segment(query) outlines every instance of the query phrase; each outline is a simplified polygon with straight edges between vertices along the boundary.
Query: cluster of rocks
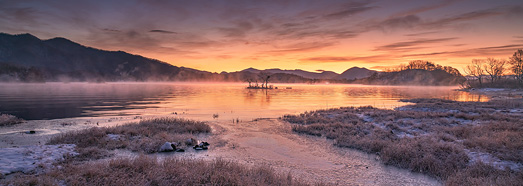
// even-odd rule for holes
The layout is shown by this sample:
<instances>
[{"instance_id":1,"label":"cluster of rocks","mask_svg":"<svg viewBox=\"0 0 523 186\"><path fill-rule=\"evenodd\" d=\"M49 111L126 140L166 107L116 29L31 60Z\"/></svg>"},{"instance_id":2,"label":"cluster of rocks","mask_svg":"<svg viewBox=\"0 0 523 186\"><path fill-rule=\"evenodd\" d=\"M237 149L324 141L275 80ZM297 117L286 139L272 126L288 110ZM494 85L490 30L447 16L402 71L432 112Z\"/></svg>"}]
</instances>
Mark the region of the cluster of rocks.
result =
<instances>
[{"instance_id":1,"label":"cluster of rocks","mask_svg":"<svg viewBox=\"0 0 523 186\"><path fill-rule=\"evenodd\" d=\"M176 142L166 142L160 147L159 152L174 152L172 151L179 152L185 152L185 149L183 148L177 148L182 146L183 145ZM198 150L207 150L209 145L211 145L207 142L202 142L198 143L198 141L192 138L185 140L185 145L188 146L192 146L194 143L193 149Z\"/></svg>"},{"instance_id":2,"label":"cluster of rocks","mask_svg":"<svg viewBox=\"0 0 523 186\"><path fill-rule=\"evenodd\" d=\"M198 144L193 147L193 149L198 150L207 150L209 145L211 145L207 142L202 142Z\"/></svg>"},{"instance_id":3,"label":"cluster of rocks","mask_svg":"<svg viewBox=\"0 0 523 186\"><path fill-rule=\"evenodd\" d=\"M177 148L176 145L179 145L177 143L165 142L160 148L159 152L173 152L171 151L180 152L184 152L186 151L182 148Z\"/></svg>"}]
</instances>

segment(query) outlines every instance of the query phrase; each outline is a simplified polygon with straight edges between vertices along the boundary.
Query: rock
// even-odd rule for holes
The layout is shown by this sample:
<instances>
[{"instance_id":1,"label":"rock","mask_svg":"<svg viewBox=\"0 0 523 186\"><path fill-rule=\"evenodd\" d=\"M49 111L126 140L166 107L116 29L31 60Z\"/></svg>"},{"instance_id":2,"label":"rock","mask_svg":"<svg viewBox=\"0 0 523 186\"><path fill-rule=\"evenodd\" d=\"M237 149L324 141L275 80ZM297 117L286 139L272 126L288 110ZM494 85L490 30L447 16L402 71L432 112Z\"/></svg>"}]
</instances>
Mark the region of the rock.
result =
<instances>
[{"instance_id":1,"label":"rock","mask_svg":"<svg viewBox=\"0 0 523 186\"><path fill-rule=\"evenodd\" d=\"M199 145L204 146L208 146L211 145L207 142L203 142Z\"/></svg>"},{"instance_id":2,"label":"rock","mask_svg":"<svg viewBox=\"0 0 523 186\"><path fill-rule=\"evenodd\" d=\"M166 142L161 146L159 151L162 152L171 152L175 150L176 148L173 144L169 142Z\"/></svg>"},{"instance_id":3,"label":"rock","mask_svg":"<svg viewBox=\"0 0 523 186\"><path fill-rule=\"evenodd\" d=\"M185 152L185 150L183 149L176 149L175 153L176 152Z\"/></svg>"},{"instance_id":4,"label":"rock","mask_svg":"<svg viewBox=\"0 0 523 186\"><path fill-rule=\"evenodd\" d=\"M188 138L190 139L186 139L186 142L185 140L186 145L193 145L197 143L197 139L196 141L194 138Z\"/></svg>"},{"instance_id":5,"label":"rock","mask_svg":"<svg viewBox=\"0 0 523 186\"><path fill-rule=\"evenodd\" d=\"M32 130L31 131L27 131L24 133L29 134L35 134L36 132Z\"/></svg>"}]
</instances>

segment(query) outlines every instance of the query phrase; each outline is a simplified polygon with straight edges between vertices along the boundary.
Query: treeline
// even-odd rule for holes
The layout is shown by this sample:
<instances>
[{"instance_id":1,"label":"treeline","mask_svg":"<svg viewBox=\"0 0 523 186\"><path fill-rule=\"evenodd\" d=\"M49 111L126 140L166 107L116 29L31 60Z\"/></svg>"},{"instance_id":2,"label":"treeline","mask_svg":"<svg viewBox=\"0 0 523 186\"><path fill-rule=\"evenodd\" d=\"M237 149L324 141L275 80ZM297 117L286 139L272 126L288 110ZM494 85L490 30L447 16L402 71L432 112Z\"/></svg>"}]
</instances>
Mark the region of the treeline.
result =
<instances>
[{"instance_id":1,"label":"treeline","mask_svg":"<svg viewBox=\"0 0 523 186\"><path fill-rule=\"evenodd\" d=\"M462 76L460 72L456 69L450 66L444 66L427 61L421 60L413 60L415 61L410 61L408 65L402 64L397 68L389 69L385 71L391 72L395 72L407 70L425 70L429 71L440 70L444 71L454 76Z\"/></svg>"},{"instance_id":2,"label":"treeline","mask_svg":"<svg viewBox=\"0 0 523 186\"><path fill-rule=\"evenodd\" d=\"M519 49L510 58L506 59L487 58L485 59L473 59L471 63L464 68L465 73L471 77L468 80L463 86L466 88L523 88L523 64L522 60L523 50Z\"/></svg>"},{"instance_id":3,"label":"treeline","mask_svg":"<svg viewBox=\"0 0 523 186\"><path fill-rule=\"evenodd\" d=\"M43 72L41 70L34 67L22 67L8 64L4 63L0 63L0 82L7 82L11 81L22 82L44 82L45 80L45 76Z\"/></svg>"}]
</instances>

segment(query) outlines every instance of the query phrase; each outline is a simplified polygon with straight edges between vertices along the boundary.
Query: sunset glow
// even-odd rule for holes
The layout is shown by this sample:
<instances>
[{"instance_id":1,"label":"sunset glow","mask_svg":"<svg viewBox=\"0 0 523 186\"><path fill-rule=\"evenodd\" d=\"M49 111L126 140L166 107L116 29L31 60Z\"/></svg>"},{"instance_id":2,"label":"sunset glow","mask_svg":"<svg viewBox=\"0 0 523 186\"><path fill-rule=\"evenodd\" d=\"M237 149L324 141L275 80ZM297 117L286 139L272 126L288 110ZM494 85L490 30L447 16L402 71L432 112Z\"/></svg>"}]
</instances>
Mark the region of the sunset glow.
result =
<instances>
[{"instance_id":1,"label":"sunset glow","mask_svg":"<svg viewBox=\"0 0 523 186\"><path fill-rule=\"evenodd\" d=\"M143 1L139 0L103 1L9 1L0 1L0 32L13 34L30 33L42 39L63 37L87 46L108 50L120 50L167 62L173 65L187 67L214 72L242 70L251 67L262 69L270 68L314 70L328 70L340 73L351 67L356 66L379 70L397 66L412 60L428 60L438 64L452 66L460 70L474 58L508 58L518 49L523 49L523 2L519 0L455 0L427 1L406 0L384 1L315 1L239 1Z\"/></svg>"}]
</instances>

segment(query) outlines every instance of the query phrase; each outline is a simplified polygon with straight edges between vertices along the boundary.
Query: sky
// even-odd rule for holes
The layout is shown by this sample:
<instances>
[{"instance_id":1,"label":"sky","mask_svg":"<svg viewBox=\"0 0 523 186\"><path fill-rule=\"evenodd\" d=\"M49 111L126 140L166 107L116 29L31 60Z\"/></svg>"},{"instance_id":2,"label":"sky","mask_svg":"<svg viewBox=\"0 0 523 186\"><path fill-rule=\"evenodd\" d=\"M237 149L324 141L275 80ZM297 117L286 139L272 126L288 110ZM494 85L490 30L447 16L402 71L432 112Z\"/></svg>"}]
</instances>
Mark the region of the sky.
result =
<instances>
[{"instance_id":1,"label":"sky","mask_svg":"<svg viewBox=\"0 0 523 186\"><path fill-rule=\"evenodd\" d=\"M0 32L12 34L29 33L43 39L63 37L87 46L107 50L119 50L160 60L176 66L181 66L214 72L237 71L252 67L260 69L276 68L315 71L327 70L340 73L354 66L380 70L396 67L414 60L427 60L437 64L453 66L461 71L471 60L490 57L507 59L518 49L523 49L523 0L392 0L355 1L341 0L134 0L95 0L83 1L61 0L0 0Z\"/></svg>"}]
</instances>

